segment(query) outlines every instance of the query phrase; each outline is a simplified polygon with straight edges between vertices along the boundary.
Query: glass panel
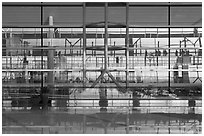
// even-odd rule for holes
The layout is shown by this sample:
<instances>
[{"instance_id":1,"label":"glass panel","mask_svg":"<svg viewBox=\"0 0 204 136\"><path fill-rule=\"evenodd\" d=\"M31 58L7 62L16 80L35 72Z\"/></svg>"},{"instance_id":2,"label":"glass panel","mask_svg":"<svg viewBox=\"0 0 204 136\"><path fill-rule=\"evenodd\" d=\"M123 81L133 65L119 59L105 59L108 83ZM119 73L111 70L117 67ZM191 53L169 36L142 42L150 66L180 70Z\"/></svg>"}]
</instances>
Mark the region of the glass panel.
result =
<instances>
[{"instance_id":1,"label":"glass panel","mask_svg":"<svg viewBox=\"0 0 204 136\"><path fill-rule=\"evenodd\" d=\"M82 7L44 7L43 10L44 11L43 15L44 19L43 23L48 25L49 16L52 16L53 18L53 24L55 25L72 26L80 26L82 25L83 15L82 17L83 10L82 12Z\"/></svg>"},{"instance_id":2,"label":"glass panel","mask_svg":"<svg viewBox=\"0 0 204 136\"><path fill-rule=\"evenodd\" d=\"M147 88L148 84L156 83L158 86L160 86L159 83L162 84L168 83L168 58L167 54L168 54L167 50L168 44L167 46L168 41L167 37L168 31L168 29L153 28L149 28L147 29L135 29L130 33L134 35L130 44L131 46L131 50L129 54L130 55L129 60L129 66L131 70L131 74L130 76L134 77L135 81L136 82L141 84L141 85L145 83Z\"/></svg>"},{"instance_id":3,"label":"glass panel","mask_svg":"<svg viewBox=\"0 0 204 136\"><path fill-rule=\"evenodd\" d=\"M130 25L157 25L155 26L160 25L167 25L168 21L167 18L168 20L167 12L168 14L167 9L167 7L157 7L153 6L155 7L130 7L129 16Z\"/></svg>"},{"instance_id":4,"label":"glass panel","mask_svg":"<svg viewBox=\"0 0 204 136\"><path fill-rule=\"evenodd\" d=\"M201 87L202 81L201 82L202 73L202 69L201 71L202 65L202 53L201 44L202 46L201 39L201 33L195 28L172 28L171 31L171 79L172 85L179 86L174 90L176 95L180 97L193 96L197 96L201 95ZM182 86L188 86L186 85L191 85L187 88L183 88L182 90Z\"/></svg>"},{"instance_id":5,"label":"glass panel","mask_svg":"<svg viewBox=\"0 0 204 136\"><path fill-rule=\"evenodd\" d=\"M101 25L101 22L105 22L104 21L104 7L86 7L86 22L87 24L91 24L94 23L94 25L99 25L100 27L100 25L104 26L104 24L102 23Z\"/></svg>"},{"instance_id":6,"label":"glass panel","mask_svg":"<svg viewBox=\"0 0 204 136\"><path fill-rule=\"evenodd\" d=\"M121 22L121 24L125 24L126 22L126 8L124 7L109 7L108 10L108 21L110 21L110 25L114 25L112 26L116 25L119 25Z\"/></svg>"},{"instance_id":7,"label":"glass panel","mask_svg":"<svg viewBox=\"0 0 204 136\"><path fill-rule=\"evenodd\" d=\"M87 7L87 22L95 26L91 28L86 28L86 39L83 39L83 28L65 28L60 26L75 24L78 20L81 24L81 6L79 11L69 6L55 7L50 2L50 7L45 6L45 16L44 21L45 25L49 16L53 16L54 22L58 28L2 28L2 129L3 133L113 133L142 133L147 134L170 133L202 133L202 86L202 52L201 41L202 33L201 28L171 28L170 43L170 49L168 44L169 42L168 28L130 28L129 41L129 57L126 53L126 28L108 28L108 56L105 63L104 48L104 39L105 35L104 22L104 7L100 7L103 3L88 3L87 6L100 6L98 7ZM137 12L131 12L133 24L140 25L162 25L166 24L166 8L158 7L130 7L133 9L141 9ZM121 21L119 15L119 8L113 6L124 5L124 3L110 3L113 7L109 7L109 22L116 22L120 23L124 21L125 8L121 8ZM85 61L85 81L83 78L83 40L86 40ZM80 15L72 20L64 19L65 16ZM126 78L127 69L129 72L129 85ZM63 13L67 11L75 11L78 13ZM161 14L156 8L161 8ZM106 62L108 68L104 70ZM161 15L161 20L157 17ZM41 29L43 34L41 37ZM103 28L96 28L99 26Z\"/></svg>"},{"instance_id":8,"label":"glass panel","mask_svg":"<svg viewBox=\"0 0 204 136\"><path fill-rule=\"evenodd\" d=\"M170 16L171 14L171 19L169 20L171 20L170 24L173 25L202 25L202 7L171 7L171 8L170 12L171 10Z\"/></svg>"},{"instance_id":9,"label":"glass panel","mask_svg":"<svg viewBox=\"0 0 204 136\"><path fill-rule=\"evenodd\" d=\"M41 81L45 82L45 73L43 79L41 78L42 62L43 62L43 68L45 68L45 57L43 57L43 61L41 59L41 49L37 48L41 46L41 29L37 28L4 28L3 35L2 41L3 39L2 52L2 71L3 95L4 99L10 101L10 106L14 107L21 108L29 107L30 105L29 101L24 101L32 96L36 96L40 94L41 86Z\"/></svg>"},{"instance_id":10,"label":"glass panel","mask_svg":"<svg viewBox=\"0 0 204 136\"><path fill-rule=\"evenodd\" d=\"M23 26L21 27L30 26L37 26L41 24L40 21L40 16L41 18L40 11L40 7L22 7L17 6L5 7L5 5L2 9L2 25L5 26Z\"/></svg>"}]
</instances>

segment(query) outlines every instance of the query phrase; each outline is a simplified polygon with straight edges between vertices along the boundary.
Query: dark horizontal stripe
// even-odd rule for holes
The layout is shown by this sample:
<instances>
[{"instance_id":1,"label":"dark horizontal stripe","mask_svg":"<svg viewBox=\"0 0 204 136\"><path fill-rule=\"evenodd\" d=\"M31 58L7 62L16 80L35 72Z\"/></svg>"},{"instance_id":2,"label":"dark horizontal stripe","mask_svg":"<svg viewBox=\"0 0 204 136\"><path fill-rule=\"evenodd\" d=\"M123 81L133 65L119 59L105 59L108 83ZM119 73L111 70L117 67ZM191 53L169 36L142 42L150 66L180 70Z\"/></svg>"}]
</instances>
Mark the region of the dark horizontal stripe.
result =
<instances>
[{"instance_id":1,"label":"dark horizontal stripe","mask_svg":"<svg viewBox=\"0 0 204 136\"><path fill-rule=\"evenodd\" d=\"M20 3L14 2L15 3L9 2L4 2L3 1L2 6L18 6L37 7L43 6L44 7L83 7L83 3L82 2L77 4L69 4L69 2L61 3L62 4L58 3L54 4L51 2L43 3L35 2L28 4L30 3L22 2L18 2ZM134 3L129 3L129 6L132 7L169 7L167 6L174 7L202 7L202 5L200 1L198 4L193 3L195 4L186 3L182 4L172 3L162 3L162 4L158 2L157 4L155 1L155 4L150 3L152 4L147 3L147 4ZM86 7L104 7L105 5L105 3L103 2L87 2L86 5ZM126 6L126 2L109 2L108 5L110 7L124 7Z\"/></svg>"},{"instance_id":2,"label":"dark horizontal stripe","mask_svg":"<svg viewBox=\"0 0 204 136\"><path fill-rule=\"evenodd\" d=\"M56 97L53 96L49 97L49 99L56 100L56 99L63 100L80 100L78 101L83 100L97 100L95 101L102 100L137 100L135 99L143 101L144 99L144 101L147 100L152 101L150 100L154 101L167 100L179 101L184 100L200 100L201 102L202 98L201 97L197 97L193 98L192 96L187 98L181 98L183 97L179 98L179 96L177 99L169 98L171 96L166 97L168 98L163 97L162 99L162 97L146 98L137 97L133 98L115 98L99 99L100 98L96 99L98 98L94 99L93 98L85 99L81 98L81 99L76 98L76 99L71 98L67 98L70 96L64 97ZM17 97L19 98L15 97L17 98L13 97L15 98L4 98L1 100L16 100L25 101L27 99L32 99L28 97L30 96L26 96L29 98ZM176 106L179 107L185 107L185 106ZM177 107L175 106L169 106L172 107ZM166 107L170 107L168 106L163 106ZM199 107L203 107L201 106L196 106ZM140 106L143 107L145 106ZM189 106L186 106L186 108L187 107ZM158 104L157 102L156 104Z\"/></svg>"},{"instance_id":3,"label":"dark horizontal stripe","mask_svg":"<svg viewBox=\"0 0 204 136\"><path fill-rule=\"evenodd\" d=\"M45 25L39 26L41 25L37 26L36 25L30 26L25 26L9 25L3 25L2 28L84 28L81 26L59 26L61 25L55 26L43 26ZM129 26L129 28L202 28L202 25L196 25L198 26L190 25L184 25L186 26L182 25L184 26L180 25L174 25L176 26L171 25L167 26L168 25L164 26L156 26L152 25L150 26L146 25L148 26ZM102 26L97 26L95 27L85 27L88 28L105 28ZM121 28L121 27L116 27L112 26L113 27L107 27L110 28ZM126 27L122 27L122 28L124 28Z\"/></svg>"}]
</instances>

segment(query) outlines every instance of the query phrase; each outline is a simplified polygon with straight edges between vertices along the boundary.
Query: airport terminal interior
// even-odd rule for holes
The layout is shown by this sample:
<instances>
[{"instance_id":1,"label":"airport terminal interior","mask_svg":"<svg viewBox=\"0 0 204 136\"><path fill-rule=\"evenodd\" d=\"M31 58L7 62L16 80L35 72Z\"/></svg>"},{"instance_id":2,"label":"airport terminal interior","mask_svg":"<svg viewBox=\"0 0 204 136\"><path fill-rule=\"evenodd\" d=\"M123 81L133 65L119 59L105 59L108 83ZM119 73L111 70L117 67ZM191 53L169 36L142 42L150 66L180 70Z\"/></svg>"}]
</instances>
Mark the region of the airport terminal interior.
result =
<instances>
[{"instance_id":1,"label":"airport terminal interior","mask_svg":"<svg viewBox=\"0 0 204 136\"><path fill-rule=\"evenodd\" d=\"M202 134L202 128L202 14L202 2L196 2L75 2L17 2L2 2L2 134L17 134L21 133L34 134L146 134Z\"/></svg>"}]
</instances>

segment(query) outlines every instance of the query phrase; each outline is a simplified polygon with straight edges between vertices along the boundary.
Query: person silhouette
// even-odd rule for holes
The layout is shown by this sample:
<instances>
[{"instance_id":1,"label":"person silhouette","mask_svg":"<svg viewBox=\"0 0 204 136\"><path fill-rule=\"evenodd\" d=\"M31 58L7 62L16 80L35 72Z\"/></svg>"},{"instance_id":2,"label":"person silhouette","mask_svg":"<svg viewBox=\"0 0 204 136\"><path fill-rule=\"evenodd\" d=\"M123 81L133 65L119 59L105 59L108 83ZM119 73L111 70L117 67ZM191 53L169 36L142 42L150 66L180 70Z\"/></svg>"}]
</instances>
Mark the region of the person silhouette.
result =
<instances>
[{"instance_id":1,"label":"person silhouette","mask_svg":"<svg viewBox=\"0 0 204 136\"><path fill-rule=\"evenodd\" d=\"M175 56L178 56L178 51L176 49Z\"/></svg>"},{"instance_id":2,"label":"person silhouette","mask_svg":"<svg viewBox=\"0 0 204 136\"><path fill-rule=\"evenodd\" d=\"M163 51L163 56L167 56L167 52L165 48Z\"/></svg>"}]
</instances>

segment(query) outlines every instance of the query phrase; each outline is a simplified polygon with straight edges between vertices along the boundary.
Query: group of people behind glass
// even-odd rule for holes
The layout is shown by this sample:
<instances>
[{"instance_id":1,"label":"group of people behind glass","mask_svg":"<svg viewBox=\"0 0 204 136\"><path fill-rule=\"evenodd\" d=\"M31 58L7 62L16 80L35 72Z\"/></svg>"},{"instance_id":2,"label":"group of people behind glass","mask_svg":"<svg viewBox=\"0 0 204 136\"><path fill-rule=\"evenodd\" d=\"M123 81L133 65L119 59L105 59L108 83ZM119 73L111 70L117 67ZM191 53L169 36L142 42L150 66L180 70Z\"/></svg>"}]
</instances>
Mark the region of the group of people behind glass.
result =
<instances>
[{"instance_id":1,"label":"group of people behind glass","mask_svg":"<svg viewBox=\"0 0 204 136\"><path fill-rule=\"evenodd\" d=\"M189 50L185 49L186 50L181 49L179 53L176 49L175 54L175 56L189 56L190 54Z\"/></svg>"},{"instance_id":2,"label":"group of people behind glass","mask_svg":"<svg viewBox=\"0 0 204 136\"><path fill-rule=\"evenodd\" d=\"M155 50L155 56L161 56L161 52L158 48L158 50ZM168 53L167 52L165 48L163 51L163 56L167 56ZM145 52L145 56L148 56L148 53L146 49ZM151 52L150 51L149 56L153 56L153 52Z\"/></svg>"},{"instance_id":3,"label":"group of people behind glass","mask_svg":"<svg viewBox=\"0 0 204 136\"><path fill-rule=\"evenodd\" d=\"M181 49L180 51L176 50L175 52L175 56L190 56L190 51L187 49ZM149 52L149 54L147 50L145 50L145 56L149 56L147 55L152 56L153 56L154 53L153 52ZM158 49L159 50L155 50L155 56L161 56L161 51ZM163 56L167 56L168 53L165 48L163 51ZM197 53L198 53L198 56L202 56L202 51L200 48Z\"/></svg>"}]
</instances>

